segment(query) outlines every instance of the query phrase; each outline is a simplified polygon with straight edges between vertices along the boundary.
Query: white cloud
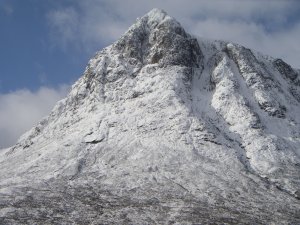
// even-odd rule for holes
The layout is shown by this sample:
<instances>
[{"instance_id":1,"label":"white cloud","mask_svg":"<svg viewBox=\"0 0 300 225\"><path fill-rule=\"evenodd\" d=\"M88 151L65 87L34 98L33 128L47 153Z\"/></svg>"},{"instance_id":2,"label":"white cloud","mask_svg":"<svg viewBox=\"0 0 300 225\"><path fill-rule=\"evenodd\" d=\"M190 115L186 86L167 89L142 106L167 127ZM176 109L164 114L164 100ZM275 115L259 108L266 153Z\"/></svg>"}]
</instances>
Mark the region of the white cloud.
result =
<instances>
[{"instance_id":1,"label":"white cloud","mask_svg":"<svg viewBox=\"0 0 300 225\"><path fill-rule=\"evenodd\" d=\"M213 39L220 39L233 42L238 43L250 48L272 56L279 58L283 58L287 62L295 67L300 68L300 63L299 59L300 53L300 46L297 41L300 40L300 22L293 27L289 29L284 32L274 32L270 33L266 32L262 26L254 23L249 23L241 21L237 22L231 22L215 20L208 20L210 19L196 22L193 27L190 28L192 33L199 36L204 37L209 37Z\"/></svg>"},{"instance_id":2,"label":"white cloud","mask_svg":"<svg viewBox=\"0 0 300 225\"><path fill-rule=\"evenodd\" d=\"M49 21L50 26L53 32L52 37L55 41L59 41L65 49L69 43L74 41L77 37L78 32L79 20L79 16L76 11L72 8L65 8L63 9L50 12L47 16Z\"/></svg>"},{"instance_id":3,"label":"white cloud","mask_svg":"<svg viewBox=\"0 0 300 225\"><path fill-rule=\"evenodd\" d=\"M145 0L87 0L85 1L75 0L72 8L59 8L48 13L48 20L51 27L51 33L56 35L56 44L83 49L89 51L96 51L115 40L134 22L136 18L141 16L153 8L161 8L165 10L183 24L187 31L208 38L224 39L233 41L249 47L257 49L264 53L269 54L275 57L281 57L294 66L300 68L300 62L296 60L299 56L298 40L300 40L299 27L300 21L292 21L296 18L289 18L298 13L300 6L298 1L264 0L201 0L197 1L191 0L155 0L151 1ZM285 26L290 23L292 26Z\"/></svg>"},{"instance_id":4,"label":"white cloud","mask_svg":"<svg viewBox=\"0 0 300 225\"><path fill-rule=\"evenodd\" d=\"M62 86L56 89L52 88L42 87L35 92L30 91L26 89L16 91L11 93L5 94L0 94L0 149L15 144L20 135L32 127L41 119L49 113L54 106L57 101L61 99L66 95L68 87L66 86Z\"/></svg>"},{"instance_id":5,"label":"white cloud","mask_svg":"<svg viewBox=\"0 0 300 225\"><path fill-rule=\"evenodd\" d=\"M110 43L118 38L125 30L128 25L121 20L114 19L112 15L108 14L103 8L96 4L94 7L84 4L85 0L79 3L81 11L76 10L75 7L63 8L52 11L48 13L47 17L51 30L50 35L55 44L67 50L68 47L75 48L81 51L95 51L94 47L104 42L106 44Z\"/></svg>"}]
</instances>

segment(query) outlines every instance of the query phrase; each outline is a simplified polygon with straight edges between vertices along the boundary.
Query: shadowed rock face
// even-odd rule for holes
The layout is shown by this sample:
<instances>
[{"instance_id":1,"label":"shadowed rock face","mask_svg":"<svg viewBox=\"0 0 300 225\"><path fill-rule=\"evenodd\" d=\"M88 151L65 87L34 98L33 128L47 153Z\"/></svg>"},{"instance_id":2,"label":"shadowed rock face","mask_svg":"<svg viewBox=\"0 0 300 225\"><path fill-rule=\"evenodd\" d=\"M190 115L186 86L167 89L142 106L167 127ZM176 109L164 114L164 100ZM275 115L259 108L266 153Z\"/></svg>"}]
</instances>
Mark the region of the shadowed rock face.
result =
<instances>
[{"instance_id":1,"label":"shadowed rock face","mask_svg":"<svg viewBox=\"0 0 300 225\"><path fill-rule=\"evenodd\" d=\"M178 22L163 11L154 9L136 22L118 41L99 52L89 62L84 74L73 86L67 98L58 102L49 116L21 137L17 144L8 149L0 151L0 224L272 224L300 224L299 190L300 182L300 157L299 73L283 61L265 56L235 44L218 41L197 40L185 32Z\"/></svg>"},{"instance_id":2,"label":"shadowed rock face","mask_svg":"<svg viewBox=\"0 0 300 225\"><path fill-rule=\"evenodd\" d=\"M161 66L169 66L173 65L191 67L199 67L199 63L202 55L197 40L186 33L179 23L169 16L163 11L157 10L153 10L141 19L134 25L129 30L120 40L115 43L115 47L127 58L133 58L144 64L153 64L157 63Z\"/></svg>"},{"instance_id":3,"label":"shadowed rock face","mask_svg":"<svg viewBox=\"0 0 300 225\"><path fill-rule=\"evenodd\" d=\"M273 64L279 72L287 78L293 81L294 80L296 79L298 75L295 70L293 70L291 66L286 63L282 60L281 59L277 59L275 60L274 60Z\"/></svg>"}]
</instances>

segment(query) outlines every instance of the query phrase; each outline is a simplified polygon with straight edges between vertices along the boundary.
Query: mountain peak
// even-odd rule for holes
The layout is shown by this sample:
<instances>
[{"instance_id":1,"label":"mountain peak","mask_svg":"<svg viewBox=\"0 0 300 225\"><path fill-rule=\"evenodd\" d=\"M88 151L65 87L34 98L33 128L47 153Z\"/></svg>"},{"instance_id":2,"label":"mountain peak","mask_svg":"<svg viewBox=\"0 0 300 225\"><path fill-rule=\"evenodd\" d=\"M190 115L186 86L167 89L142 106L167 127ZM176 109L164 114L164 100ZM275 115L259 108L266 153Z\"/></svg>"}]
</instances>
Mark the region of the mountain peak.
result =
<instances>
[{"instance_id":1,"label":"mountain peak","mask_svg":"<svg viewBox=\"0 0 300 225\"><path fill-rule=\"evenodd\" d=\"M164 23L166 26L181 27L180 23L174 18L168 15L164 10L160 9L154 8L143 16L142 18L138 19L136 26L138 26L142 24L145 25L147 25L149 29L153 29L157 27L160 24ZM133 26L135 26L134 24Z\"/></svg>"},{"instance_id":2,"label":"mountain peak","mask_svg":"<svg viewBox=\"0 0 300 225\"><path fill-rule=\"evenodd\" d=\"M170 19L171 18L164 10L156 8L153 9L147 13L144 17L147 17L149 21L154 21L158 22L162 21L167 15Z\"/></svg>"},{"instance_id":3,"label":"mountain peak","mask_svg":"<svg viewBox=\"0 0 300 225\"><path fill-rule=\"evenodd\" d=\"M165 11L158 9L153 9L135 23L129 29L114 45L115 49L122 53L124 56L137 59L142 64L158 64L163 67L169 65L178 65L192 67L199 67L199 63L201 60L201 52L197 40L191 37L191 35L187 34L180 24L173 18L168 15Z\"/></svg>"}]
</instances>

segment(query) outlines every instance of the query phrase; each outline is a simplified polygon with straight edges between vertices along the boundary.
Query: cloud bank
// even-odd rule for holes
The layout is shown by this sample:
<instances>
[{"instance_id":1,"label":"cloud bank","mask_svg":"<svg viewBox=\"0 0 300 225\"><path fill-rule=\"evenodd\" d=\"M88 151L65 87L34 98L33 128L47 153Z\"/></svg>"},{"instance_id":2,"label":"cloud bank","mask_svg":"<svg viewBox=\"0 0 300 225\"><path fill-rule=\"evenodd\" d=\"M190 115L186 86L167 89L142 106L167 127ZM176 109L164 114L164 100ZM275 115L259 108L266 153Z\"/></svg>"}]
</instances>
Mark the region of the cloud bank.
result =
<instances>
[{"instance_id":1,"label":"cloud bank","mask_svg":"<svg viewBox=\"0 0 300 225\"><path fill-rule=\"evenodd\" d=\"M296 68L300 68L300 61L298 60L300 53L300 46L297 41L300 40L300 6L299 1L287 0L289 1L277 0L218 0L210 1L202 0L197 1L191 0L166 0L162 1L156 0L151 1L141 0L111 0L107 1L103 0L85 0L87 1L74 0L71 5L58 7L48 13L47 17L50 28L50 32L53 39L56 44L65 48L76 48L87 51L96 51L120 37L135 20L138 17L143 15L153 8L160 8L166 10L169 14L177 19L185 27L187 31L195 35L213 39L218 39L232 41L260 51L263 53L282 58Z\"/></svg>"},{"instance_id":2,"label":"cloud bank","mask_svg":"<svg viewBox=\"0 0 300 225\"><path fill-rule=\"evenodd\" d=\"M16 143L17 139L25 132L33 126L37 121L41 119L49 113L54 106L57 101L61 99L66 95L68 88L67 86L62 86L56 89L52 88L42 87L38 90L34 92L26 89L16 91L11 93L5 94L0 94L0 149L10 146Z\"/></svg>"}]
</instances>

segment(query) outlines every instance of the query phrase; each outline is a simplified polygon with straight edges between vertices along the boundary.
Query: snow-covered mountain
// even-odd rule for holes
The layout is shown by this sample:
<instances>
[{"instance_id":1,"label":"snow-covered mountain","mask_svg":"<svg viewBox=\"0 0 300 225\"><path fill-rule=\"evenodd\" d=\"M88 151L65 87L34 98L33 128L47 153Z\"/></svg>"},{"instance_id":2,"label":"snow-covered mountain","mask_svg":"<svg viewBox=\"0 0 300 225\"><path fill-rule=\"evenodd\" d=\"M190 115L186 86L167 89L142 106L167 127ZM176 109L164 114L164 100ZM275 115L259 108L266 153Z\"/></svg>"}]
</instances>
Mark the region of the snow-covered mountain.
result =
<instances>
[{"instance_id":1,"label":"snow-covered mountain","mask_svg":"<svg viewBox=\"0 0 300 225\"><path fill-rule=\"evenodd\" d=\"M274 59L233 43L198 39L186 33L179 23L163 11L154 9L136 22L118 41L97 53L89 62L84 74L73 86L68 96L57 103L50 115L21 137L17 144L0 152L0 224L300 224L300 73L280 59Z\"/></svg>"}]
</instances>

